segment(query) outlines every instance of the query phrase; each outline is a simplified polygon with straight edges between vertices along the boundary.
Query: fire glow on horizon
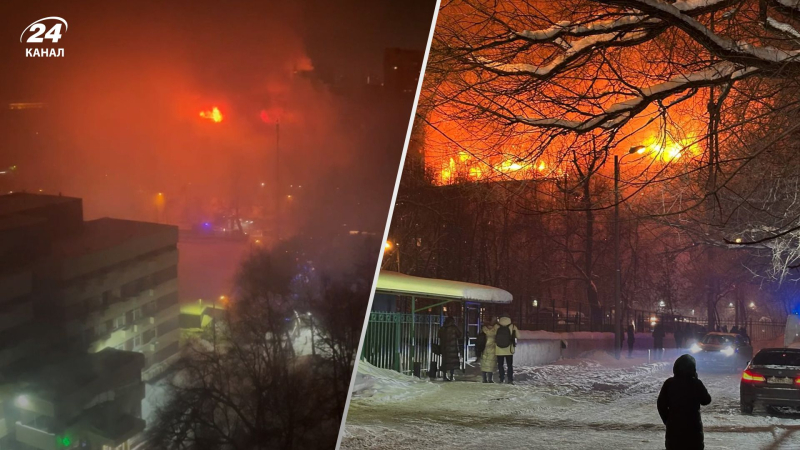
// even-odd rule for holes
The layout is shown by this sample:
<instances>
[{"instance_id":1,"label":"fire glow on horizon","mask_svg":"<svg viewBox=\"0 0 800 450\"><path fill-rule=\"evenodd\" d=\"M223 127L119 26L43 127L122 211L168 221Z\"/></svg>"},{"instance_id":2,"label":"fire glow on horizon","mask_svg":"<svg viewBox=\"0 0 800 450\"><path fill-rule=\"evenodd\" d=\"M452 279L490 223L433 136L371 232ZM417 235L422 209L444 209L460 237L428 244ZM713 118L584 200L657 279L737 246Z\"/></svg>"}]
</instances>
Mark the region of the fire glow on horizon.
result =
<instances>
[{"instance_id":1,"label":"fire glow on horizon","mask_svg":"<svg viewBox=\"0 0 800 450\"><path fill-rule=\"evenodd\" d=\"M495 181L505 179L523 180L527 179L561 177L565 176L565 171L557 161L547 161L554 158L550 155L542 155L536 159L527 159L516 146L509 146L501 152L483 151L476 149L426 153L425 164L436 175L435 182L441 185L451 184L468 181ZM653 162L668 163L701 153L702 149L693 135L684 137L670 136L651 136L641 140L641 148L636 152L641 158L640 162L649 164ZM434 145L438 143L428 143Z\"/></svg>"},{"instance_id":2,"label":"fire glow on horizon","mask_svg":"<svg viewBox=\"0 0 800 450\"><path fill-rule=\"evenodd\" d=\"M216 123L223 121L223 116L218 108L219 107L214 106L211 111L202 111L199 113L200 117L211 120Z\"/></svg>"}]
</instances>

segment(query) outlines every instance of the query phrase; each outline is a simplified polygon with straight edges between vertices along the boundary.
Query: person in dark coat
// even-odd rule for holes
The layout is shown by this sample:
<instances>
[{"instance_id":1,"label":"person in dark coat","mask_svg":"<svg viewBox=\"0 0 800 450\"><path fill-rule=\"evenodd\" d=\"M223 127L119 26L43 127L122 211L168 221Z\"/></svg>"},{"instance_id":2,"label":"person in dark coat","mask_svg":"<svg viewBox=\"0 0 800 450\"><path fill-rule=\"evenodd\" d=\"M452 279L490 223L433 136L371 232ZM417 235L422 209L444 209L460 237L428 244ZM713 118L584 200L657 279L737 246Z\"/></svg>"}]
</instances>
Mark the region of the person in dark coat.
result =
<instances>
[{"instance_id":1,"label":"person in dark coat","mask_svg":"<svg viewBox=\"0 0 800 450\"><path fill-rule=\"evenodd\" d=\"M635 340L635 331L634 327L631 323L627 328L627 333L628 355L628 359L632 358L632 354Z\"/></svg>"},{"instance_id":2,"label":"person in dark coat","mask_svg":"<svg viewBox=\"0 0 800 450\"><path fill-rule=\"evenodd\" d=\"M652 334L653 338L655 359L661 360L663 355L664 349L664 340L665 334L663 326L660 323L656 325Z\"/></svg>"},{"instance_id":3,"label":"person in dark coat","mask_svg":"<svg viewBox=\"0 0 800 450\"><path fill-rule=\"evenodd\" d=\"M445 373L444 377L446 381L453 381L455 370L460 367L460 343L463 335L461 331L456 325L453 317L447 317L442 327L438 332L439 341L442 359L441 360L441 370ZM448 370L450 375L448 379L447 375Z\"/></svg>"},{"instance_id":4,"label":"person in dark coat","mask_svg":"<svg viewBox=\"0 0 800 450\"><path fill-rule=\"evenodd\" d=\"M684 348L684 332L680 325L676 325L676 327L674 333L674 338L676 346L676 349L680 349Z\"/></svg>"},{"instance_id":5,"label":"person in dark coat","mask_svg":"<svg viewBox=\"0 0 800 450\"><path fill-rule=\"evenodd\" d=\"M674 364L673 369L674 376L665 381L659 394L657 402L657 408L662 421L666 427L666 433L665 442L667 450L704 450L704 437L700 406L710 405L711 398L703 383L698 379L696 369L696 360L690 355L686 354L679 357Z\"/></svg>"}]
</instances>

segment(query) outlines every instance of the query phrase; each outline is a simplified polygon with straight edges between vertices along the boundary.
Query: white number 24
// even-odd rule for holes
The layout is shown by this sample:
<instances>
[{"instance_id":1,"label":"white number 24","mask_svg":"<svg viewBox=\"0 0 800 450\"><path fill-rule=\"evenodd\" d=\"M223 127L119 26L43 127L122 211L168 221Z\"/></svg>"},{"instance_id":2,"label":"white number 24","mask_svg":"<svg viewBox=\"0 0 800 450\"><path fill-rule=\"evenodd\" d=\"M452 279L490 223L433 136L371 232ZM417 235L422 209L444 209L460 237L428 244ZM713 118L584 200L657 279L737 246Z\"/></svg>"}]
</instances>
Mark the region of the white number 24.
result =
<instances>
[{"instance_id":1,"label":"white number 24","mask_svg":"<svg viewBox=\"0 0 800 450\"><path fill-rule=\"evenodd\" d=\"M61 31L62 27L62 23L56 23L45 33L46 28L44 24L36 23L29 28L33 33L27 40L28 43L42 43L43 39L41 36L44 32L44 39L49 39L55 44L62 36Z\"/></svg>"}]
</instances>

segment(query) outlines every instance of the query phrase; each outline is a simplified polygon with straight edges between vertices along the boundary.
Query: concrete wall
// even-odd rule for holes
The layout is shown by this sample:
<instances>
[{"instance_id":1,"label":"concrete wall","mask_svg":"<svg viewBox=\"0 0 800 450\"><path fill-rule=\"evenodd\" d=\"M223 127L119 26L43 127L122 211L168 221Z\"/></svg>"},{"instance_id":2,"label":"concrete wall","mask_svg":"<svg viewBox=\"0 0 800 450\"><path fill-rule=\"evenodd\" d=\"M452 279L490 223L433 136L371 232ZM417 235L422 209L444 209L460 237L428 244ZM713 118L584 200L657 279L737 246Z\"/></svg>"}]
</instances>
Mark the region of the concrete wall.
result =
<instances>
[{"instance_id":1,"label":"concrete wall","mask_svg":"<svg viewBox=\"0 0 800 450\"><path fill-rule=\"evenodd\" d=\"M547 364L563 358L577 358L590 351L614 351L614 333L575 332L563 333L556 333L541 331L527 331L521 330L518 337L516 350L513 363L521 365L536 365ZM634 345L635 350L653 349L653 337L648 333L637 333ZM668 335L664 342L666 348L675 348L673 336ZM627 352L627 340L623 345L623 352Z\"/></svg>"}]
</instances>

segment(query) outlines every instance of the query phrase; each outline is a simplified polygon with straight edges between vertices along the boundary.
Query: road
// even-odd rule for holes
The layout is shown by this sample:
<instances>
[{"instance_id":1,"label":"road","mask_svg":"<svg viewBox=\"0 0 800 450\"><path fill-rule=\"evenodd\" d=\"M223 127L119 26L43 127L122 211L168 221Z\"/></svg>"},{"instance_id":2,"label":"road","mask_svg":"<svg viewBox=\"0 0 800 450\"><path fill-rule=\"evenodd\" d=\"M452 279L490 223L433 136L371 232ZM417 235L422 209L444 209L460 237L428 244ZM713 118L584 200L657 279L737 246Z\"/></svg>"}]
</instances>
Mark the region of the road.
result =
<instances>
[{"instance_id":1,"label":"road","mask_svg":"<svg viewBox=\"0 0 800 450\"><path fill-rule=\"evenodd\" d=\"M466 381L449 383L409 382L407 378L370 367L376 387L352 400L342 449L375 448L400 449L412 448L510 449L663 449L663 428L655 407L658 392L664 380L671 375L671 362L648 364L645 359L616 361L601 353L590 359L573 360L545 366L519 368L515 385L484 384ZM739 413L738 374L700 374L712 397L712 404L702 409L706 433L706 449L800 449L800 415L770 416L763 414L747 417Z\"/></svg>"}]
</instances>

